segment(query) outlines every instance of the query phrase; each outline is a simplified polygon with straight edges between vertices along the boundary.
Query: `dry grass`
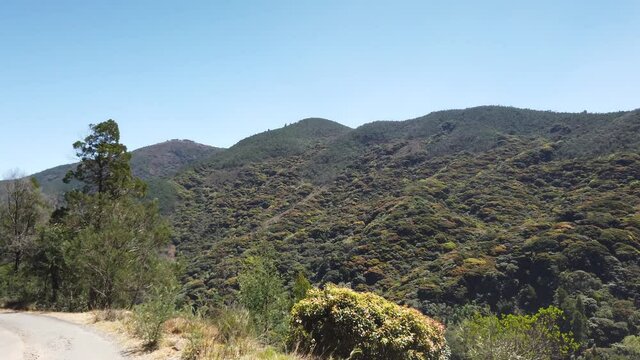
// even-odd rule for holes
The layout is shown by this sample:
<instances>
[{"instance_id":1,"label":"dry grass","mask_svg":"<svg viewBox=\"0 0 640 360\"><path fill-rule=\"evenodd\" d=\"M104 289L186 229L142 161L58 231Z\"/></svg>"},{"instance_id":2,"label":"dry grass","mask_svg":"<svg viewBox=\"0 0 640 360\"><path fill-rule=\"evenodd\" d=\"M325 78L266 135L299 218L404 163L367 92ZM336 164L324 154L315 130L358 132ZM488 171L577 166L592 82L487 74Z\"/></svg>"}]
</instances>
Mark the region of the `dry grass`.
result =
<instances>
[{"instance_id":1,"label":"dry grass","mask_svg":"<svg viewBox=\"0 0 640 360\"><path fill-rule=\"evenodd\" d=\"M220 311L214 319L205 319L194 316L187 319L188 325L183 328L187 344L182 354L182 359L187 360L295 360L309 360L313 358L294 354L286 354L261 343L251 325L250 319L246 311L232 308Z\"/></svg>"},{"instance_id":2,"label":"dry grass","mask_svg":"<svg viewBox=\"0 0 640 360\"><path fill-rule=\"evenodd\" d=\"M164 331L169 334L174 334L179 335L187 333L190 325L190 321L184 317L178 316L172 318L168 320L164 323Z\"/></svg>"},{"instance_id":3,"label":"dry grass","mask_svg":"<svg viewBox=\"0 0 640 360\"><path fill-rule=\"evenodd\" d=\"M107 309L103 310L97 310L92 312L93 316L93 323L106 321L108 322L119 321L123 321L127 319L130 315L129 311L113 309Z\"/></svg>"},{"instance_id":4,"label":"dry grass","mask_svg":"<svg viewBox=\"0 0 640 360\"><path fill-rule=\"evenodd\" d=\"M157 349L150 351L145 347L143 341L134 337L128 324L131 312L122 310L103 310L83 313L55 313L49 312L44 314L67 321L92 327L107 334L119 344L128 358L139 360L296 360L318 360L312 357L296 354L285 354L271 347L263 345L252 332L248 331L242 315L238 315L240 319L233 319L235 313L228 313L224 315L224 323L233 323L233 326L223 331L219 330L215 323L217 319L206 319L191 315L181 315L173 317L165 322L163 326L164 336Z\"/></svg>"}]
</instances>

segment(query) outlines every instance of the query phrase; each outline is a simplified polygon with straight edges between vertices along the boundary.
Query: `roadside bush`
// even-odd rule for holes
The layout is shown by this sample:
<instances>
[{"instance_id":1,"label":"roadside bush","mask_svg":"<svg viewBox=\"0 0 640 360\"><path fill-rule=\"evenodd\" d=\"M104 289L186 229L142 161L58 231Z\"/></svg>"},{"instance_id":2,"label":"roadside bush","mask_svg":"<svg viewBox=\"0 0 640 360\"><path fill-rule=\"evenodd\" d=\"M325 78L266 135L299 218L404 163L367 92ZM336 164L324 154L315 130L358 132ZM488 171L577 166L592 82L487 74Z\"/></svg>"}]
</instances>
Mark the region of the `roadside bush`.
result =
<instances>
[{"instance_id":1,"label":"roadside bush","mask_svg":"<svg viewBox=\"0 0 640 360\"><path fill-rule=\"evenodd\" d=\"M274 344L282 344L287 331L287 313L289 309L290 303L283 281L278 272L274 261L268 258L251 256L245 262L245 268L238 277L240 304L247 310L256 329L260 331L268 341Z\"/></svg>"},{"instance_id":2,"label":"roadside bush","mask_svg":"<svg viewBox=\"0 0 640 360\"><path fill-rule=\"evenodd\" d=\"M185 333L185 336L187 343L182 353L182 360L191 360L213 358L211 356L216 345L216 333L214 327L197 315L190 315Z\"/></svg>"},{"instance_id":3,"label":"roadside bush","mask_svg":"<svg viewBox=\"0 0 640 360\"><path fill-rule=\"evenodd\" d=\"M217 336L220 341L224 343L235 343L242 339L252 338L256 338L256 332L252 322L250 313L246 309L238 307L234 307L230 308L224 308L217 311L214 318L214 322L218 332Z\"/></svg>"},{"instance_id":4,"label":"roadside bush","mask_svg":"<svg viewBox=\"0 0 640 360\"><path fill-rule=\"evenodd\" d=\"M325 290L310 289L307 297L296 304L292 309L291 331L288 344L303 351L326 356L354 359L382 359L413 360L442 359L448 358L448 350L444 336L444 326L413 309L399 306L371 293L358 293L350 289L328 286Z\"/></svg>"},{"instance_id":5,"label":"roadside bush","mask_svg":"<svg viewBox=\"0 0 640 360\"><path fill-rule=\"evenodd\" d=\"M134 334L143 340L146 347L151 348L156 348L162 337L164 323L175 314L175 293L174 289L164 288L155 291L152 297L146 302L134 307L130 322Z\"/></svg>"},{"instance_id":6,"label":"roadside bush","mask_svg":"<svg viewBox=\"0 0 640 360\"><path fill-rule=\"evenodd\" d=\"M212 360L241 359L249 360L260 359L298 359L295 354L288 355L278 352L275 348L266 346L260 342L257 336L251 315L246 309L239 307L229 307L216 310L211 318L205 317L200 313L189 312L182 317L188 323L184 333L187 343L182 354L182 360L208 359Z\"/></svg>"},{"instance_id":7,"label":"roadside bush","mask_svg":"<svg viewBox=\"0 0 640 360\"><path fill-rule=\"evenodd\" d=\"M494 315L483 316L478 314L464 321L454 329L450 329L447 336L453 352L459 359L485 359L504 360L515 359L530 360L563 359L578 349L578 344L574 341L572 333L562 333L559 327L563 314L562 310L554 307L539 309L535 315L508 315L501 317Z\"/></svg>"}]
</instances>

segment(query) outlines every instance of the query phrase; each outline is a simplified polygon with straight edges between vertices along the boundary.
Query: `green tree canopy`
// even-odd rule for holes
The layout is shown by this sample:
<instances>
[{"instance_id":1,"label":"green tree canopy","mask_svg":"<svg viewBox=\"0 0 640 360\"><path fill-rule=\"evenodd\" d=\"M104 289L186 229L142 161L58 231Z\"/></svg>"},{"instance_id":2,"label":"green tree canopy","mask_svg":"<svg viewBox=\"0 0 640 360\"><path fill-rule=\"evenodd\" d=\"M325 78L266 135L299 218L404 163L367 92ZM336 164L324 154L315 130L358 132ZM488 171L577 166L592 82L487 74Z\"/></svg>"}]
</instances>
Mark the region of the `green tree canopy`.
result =
<instances>
[{"instance_id":1,"label":"green tree canopy","mask_svg":"<svg viewBox=\"0 0 640 360\"><path fill-rule=\"evenodd\" d=\"M238 281L240 289L239 298L241 303L249 312L256 326L267 335L268 338L276 339L282 335L284 331L281 327L285 324L284 320L287 314L289 301L284 285L284 283L278 272L274 262L271 259L257 256L249 256L245 262L245 267L238 277Z\"/></svg>"},{"instance_id":2,"label":"green tree canopy","mask_svg":"<svg viewBox=\"0 0 640 360\"><path fill-rule=\"evenodd\" d=\"M172 277L171 268L162 254L162 250L168 243L170 235L169 225L159 213L157 203L145 201L143 197L145 184L131 174L130 156L125 145L119 143L120 135L117 122L109 120L91 127L92 133L83 140L73 144L80 161L76 169L67 174L66 181L79 180L85 184L83 191L74 190L67 194L65 208L56 210L49 226L40 233L29 266L30 275L38 279L39 293L32 296L40 301L48 299L66 310L79 310L91 308L131 307L156 287Z\"/></svg>"},{"instance_id":3,"label":"green tree canopy","mask_svg":"<svg viewBox=\"0 0 640 360\"><path fill-rule=\"evenodd\" d=\"M120 143L120 133L118 125L114 120L110 119L102 123L89 125L92 132L82 141L77 141L73 145L80 162L76 169L68 172L63 180L68 183L73 179L81 181L84 185L83 192L105 194L112 198L117 198L127 194L144 195L146 187L143 182L132 175L130 164L131 155L126 146Z\"/></svg>"}]
</instances>

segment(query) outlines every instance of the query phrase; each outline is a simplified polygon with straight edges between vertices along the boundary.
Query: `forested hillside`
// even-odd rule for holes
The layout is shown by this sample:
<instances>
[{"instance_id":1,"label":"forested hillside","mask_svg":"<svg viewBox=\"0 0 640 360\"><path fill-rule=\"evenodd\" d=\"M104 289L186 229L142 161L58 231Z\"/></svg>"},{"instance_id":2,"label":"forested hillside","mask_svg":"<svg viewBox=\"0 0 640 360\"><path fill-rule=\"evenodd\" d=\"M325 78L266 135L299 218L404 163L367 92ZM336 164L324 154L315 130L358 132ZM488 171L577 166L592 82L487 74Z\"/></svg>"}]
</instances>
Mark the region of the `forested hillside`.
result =
<instances>
[{"instance_id":1,"label":"forested hillside","mask_svg":"<svg viewBox=\"0 0 640 360\"><path fill-rule=\"evenodd\" d=\"M132 151L132 168L134 175L147 181L159 178L168 178L176 174L180 169L201 159L210 156L224 149L222 149L200 144L187 140L172 140L161 143L148 146ZM72 188L74 184L64 184L63 179L68 171L74 169L78 164L69 164L67 165L61 165L32 175L38 182L42 188L43 192L49 194L60 194Z\"/></svg>"},{"instance_id":2,"label":"forested hillside","mask_svg":"<svg viewBox=\"0 0 640 360\"><path fill-rule=\"evenodd\" d=\"M134 208L152 198L159 199L160 210L169 218L183 285L175 304L192 306L205 316L242 315L244 310L270 345L319 353L329 350L346 357L359 348L361 358L388 358L387 351L406 351L416 345L407 343L394 350L377 348L386 341L348 331L341 321L361 321L368 326L378 326L362 319L335 317L335 328L323 328L327 310L348 304L344 311L353 314L350 307L378 309L386 302L366 292L374 292L401 305L408 305L445 324L447 332L436 321L422 330L411 330L438 345L435 358L447 358L449 350L453 359L510 358L515 353L527 359L627 359L640 354L640 177L640 111L601 114L548 112L493 106L435 112L420 118L400 122L380 121L352 129L329 120L313 118L254 135L225 150L185 141L171 141L133 151L130 178L135 174L147 181L149 194L128 204ZM72 166L63 166L35 175L37 182L13 182L39 194L38 181L50 195L63 190L62 177ZM15 252L15 262L3 268L34 281L27 289L38 290L40 270L44 269L37 251L26 255L35 262L18 273L21 252ZM52 214L53 221L62 215L72 230L83 217L69 215L65 205L75 206L73 190ZM336 339L315 349L316 335L325 332L359 340L345 345ZM55 237L33 225L29 236L66 242L67 232ZM113 238L96 227L96 242L77 242L89 250ZM422 320L398 308L389 308L390 313ZM363 293L326 286L331 283ZM65 307L54 293L52 303ZM294 347L285 344L287 339L297 339ZM308 280L324 290L311 290ZM73 277L64 281L74 290ZM402 331L403 323L397 323L394 331ZM292 315L298 322L286 325ZM29 293L31 299L45 299Z\"/></svg>"},{"instance_id":3,"label":"forested hillside","mask_svg":"<svg viewBox=\"0 0 640 360\"><path fill-rule=\"evenodd\" d=\"M176 176L179 202L173 214L174 240L187 268L184 280L190 298L229 299L238 290L237 275L246 251L266 242L276 249L278 269L291 278L301 270L317 285L330 282L375 292L450 323L466 303L498 313L531 312L554 303L575 319L588 319L575 338L605 348L640 330L640 155L640 111L603 114L546 112L502 107L480 107L469 109L437 112L405 122L374 122L350 131L325 120L308 120L250 138Z\"/></svg>"}]
</instances>

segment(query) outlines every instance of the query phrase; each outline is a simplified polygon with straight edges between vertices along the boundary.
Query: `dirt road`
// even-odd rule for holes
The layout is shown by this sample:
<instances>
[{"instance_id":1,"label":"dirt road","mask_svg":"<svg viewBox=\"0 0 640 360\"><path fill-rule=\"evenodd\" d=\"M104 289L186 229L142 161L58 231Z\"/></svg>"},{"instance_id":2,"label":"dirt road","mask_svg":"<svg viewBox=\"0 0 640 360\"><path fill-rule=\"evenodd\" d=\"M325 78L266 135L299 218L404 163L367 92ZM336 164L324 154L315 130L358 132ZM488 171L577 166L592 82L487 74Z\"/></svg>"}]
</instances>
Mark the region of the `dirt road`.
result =
<instances>
[{"instance_id":1,"label":"dirt road","mask_svg":"<svg viewBox=\"0 0 640 360\"><path fill-rule=\"evenodd\" d=\"M0 358L4 360L83 360L87 359L98 360L124 359L116 345L100 334L86 327L43 315L14 312L16 313L0 313Z\"/></svg>"}]
</instances>

